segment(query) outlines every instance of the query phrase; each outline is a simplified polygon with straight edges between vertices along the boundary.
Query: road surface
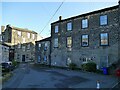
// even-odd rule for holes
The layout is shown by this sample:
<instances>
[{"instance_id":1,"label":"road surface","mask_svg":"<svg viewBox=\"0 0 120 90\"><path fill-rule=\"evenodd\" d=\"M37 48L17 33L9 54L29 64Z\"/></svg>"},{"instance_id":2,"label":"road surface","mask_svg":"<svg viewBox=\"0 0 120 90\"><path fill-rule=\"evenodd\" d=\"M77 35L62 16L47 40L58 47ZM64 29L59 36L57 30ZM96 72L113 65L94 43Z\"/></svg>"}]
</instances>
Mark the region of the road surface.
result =
<instances>
[{"instance_id":1,"label":"road surface","mask_svg":"<svg viewBox=\"0 0 120 90\"><path fill-rule=\"evenodd\" d=\"M22 63L24 64L20 64L20 65L17 69L12 72L14 73L13 77L3 84L2 87L3 89L10 88L30 88L28 89L35 88L67 88L96 88L97 83L96 83L98 79L100 82L100 88L112 88L116 83L118 79L115 77L107 75L101 75L93 73L91 73L80 71L65 70L61 69L47 68L35 67L34 65L26 63Z\"/></svg>"}]
</instances>

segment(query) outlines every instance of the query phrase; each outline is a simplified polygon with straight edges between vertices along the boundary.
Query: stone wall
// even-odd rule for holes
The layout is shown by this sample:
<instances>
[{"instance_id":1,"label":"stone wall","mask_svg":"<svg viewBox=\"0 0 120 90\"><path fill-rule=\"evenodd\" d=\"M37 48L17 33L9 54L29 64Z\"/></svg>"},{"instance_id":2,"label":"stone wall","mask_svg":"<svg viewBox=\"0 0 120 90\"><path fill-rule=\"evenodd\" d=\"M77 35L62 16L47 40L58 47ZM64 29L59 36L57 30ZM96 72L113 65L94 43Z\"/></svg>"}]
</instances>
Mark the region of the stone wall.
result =
<instances>
[{"instance_id":1,"label":"stone wall","mask_svg":"<svg viewBox=\"0 0 120 90\"><path fill-rule=\"evenodd\" d=\"M5 31L3 32L4 40L5 43L9 43L11 46L11 48L15 49L14 52L14 59L20 62L22 62L23 55L25 55L25 62L30 61L36 60L35 59L35 42L37 39L37 33L33 31L26 29L16 27L7 25ZM29 49L27 49L29 44L30 44ZM30 37L28 37L28 32L30 35ZM22 49L25 48L25 50ZM18 33L20 32L21 34Z\"/></svg>"},{"instance_id":2,"label":"stone wall","mask_svg":"<svg viewBox=\"0 0 120 90\"><path fill-rule=\"evenodd\" d=\"M114 9L97 13L84 16L65 20L57 23L53 23L51 26L51 33L52 37L51 42L52 47L51 58L51 64L54 65L58 66L62 66L66 67L70 62L76 63L78 67L81 67L81 65L84 61L85 60L91 60L97 63L100 67L105 65L102 64L108 64L104 66L108 66L115 62L119 59L118 56L118 42L119 36L118 38L119 25L118 8ZM106 32L104 33L108 33L109 39L109 45L107 46L101 46L100 43L100 34ZM81 44L81 37L84 33L85 34L89 35L89 46L87 47L82 47ZM99 20L100 16L100 15L107 15L108 17L108 24L104 26L100 26ZM84 29L81 29L81 20L85 18L89 19L88 20L88 28ZM68 36L72 36L72 48L67 48L66 45L67 42L66 41ZM54 48L54 38L55 38L58 37L59 41L59 46L58 48ZM66 30L67 22L72 22L72 29L73 30L69 31ZM54 33L54 28L57 24L59 27L59 31L58 33Z\"/></svg>"},{"instance_id":3,"label":"stone wall","mask_svg":"<svg viewBox=\"0 0 120 90\"><path fill-rule=\"evenodd\" d=\"M6 62L9 61L9 47L4 45L0 44L0 60L1 58L0 63L2 62Z\"/></svg>"},{"instance_id":4,"label":"stone wall","mask_svg":"<svg viewBox=\"0 0 120 90\"><path fill-rule=\"evenodd\" d=\"M43 64L50 65L50 47L51 49L50 45L50 41L48 40L45 40L41 41L36 41L36 46L35 44L36 48L35 51L36 55L35 53L36 60L36 64L37 63ZM39 47L39 44L41 44L41 47ZM48 47L45 47L45 43L47 46ZM45 58L46 56L46 60L45 62ZM39 59L40 56L40 61Z\"/></svg>"}]
</instances>

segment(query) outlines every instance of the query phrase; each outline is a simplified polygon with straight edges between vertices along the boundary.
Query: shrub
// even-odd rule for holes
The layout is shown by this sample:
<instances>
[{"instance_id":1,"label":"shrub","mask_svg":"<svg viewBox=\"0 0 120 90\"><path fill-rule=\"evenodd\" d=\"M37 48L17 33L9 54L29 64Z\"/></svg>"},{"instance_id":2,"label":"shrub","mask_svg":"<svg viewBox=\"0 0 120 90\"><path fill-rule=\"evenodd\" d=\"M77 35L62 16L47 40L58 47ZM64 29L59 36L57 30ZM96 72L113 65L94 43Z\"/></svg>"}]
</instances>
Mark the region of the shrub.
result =
<instances>
[{"instance_id":1,"label":"shrub","mask_svg":"<svg viewBox=\"0 0 120 90\"><path fill-rule=\"evenodd\" d=\"M69 68L73 70L77 68L75 67L78 66L74 63L70 63L69 66Z\"/></svg>"},{"instance_id":2,"label":"shrub","mask_svg":"<svg viewBox=\"0 0 120 90\"><path fill-rule=\"evenodd\" d=\"M18 61L14 60L12 62L13 66L15 66L16 67L18 63L16 62Z\"/></svg>"},{"instance_id":3,"label":"shrub","mask_svg":"<svg viewBox=\"0 0 120 90\"><path fill-rule=\"evenodd\" d=\"M96 63L92 62L90 62L82 64L82 69L86 71L93 72L97 71L96 70Z\"/></svg>"},{"instance_id":4,"label":"shrub","mask_svg":"<svg viewBox=\"0 0 120 90\"><path fill-rule=\"evenodd\" d=\"M96 70L96 73L101 74L103 74L103 71L101 70Z\"/></svg>"}]
</instances>

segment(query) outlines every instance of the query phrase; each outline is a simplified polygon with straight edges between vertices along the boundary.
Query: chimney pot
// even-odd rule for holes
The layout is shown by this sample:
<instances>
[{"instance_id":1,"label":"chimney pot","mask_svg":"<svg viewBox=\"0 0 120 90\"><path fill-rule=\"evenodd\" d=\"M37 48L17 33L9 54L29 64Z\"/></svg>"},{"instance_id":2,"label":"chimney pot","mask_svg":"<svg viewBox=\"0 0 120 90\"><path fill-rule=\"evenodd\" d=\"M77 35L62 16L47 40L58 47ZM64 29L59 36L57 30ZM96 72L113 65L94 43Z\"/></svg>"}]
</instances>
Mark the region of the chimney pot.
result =
<instances>
[{"instance_id":1,"label":"chimney pot","mask_svg":"<svg viewBox=\"0 0 120 90\"><path fill-rule=\"evenodd\" d=\"M59 21L63 20L62 19L62 16L59 16Z\"/></svg>"}]
</instances>

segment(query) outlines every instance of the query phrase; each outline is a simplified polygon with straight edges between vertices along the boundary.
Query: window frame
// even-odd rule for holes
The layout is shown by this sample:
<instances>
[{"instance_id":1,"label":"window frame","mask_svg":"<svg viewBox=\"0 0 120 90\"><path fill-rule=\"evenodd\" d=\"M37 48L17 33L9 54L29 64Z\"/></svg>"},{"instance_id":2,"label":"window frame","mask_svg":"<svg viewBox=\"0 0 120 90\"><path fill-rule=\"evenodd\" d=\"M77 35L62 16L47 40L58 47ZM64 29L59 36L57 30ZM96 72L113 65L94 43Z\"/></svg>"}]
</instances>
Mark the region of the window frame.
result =
<instances>
[{"instance_id":1,"label":"window frame","mask_svg":"<svg viewBox=\"0 0 120 90\"><path fill-rule=\"evenodd\" d=\"M58 47L59 43L59 39L57 38L54 38L54 48L58 48L59 46ZM57 39L57 45L55 45L55 40Z\"/></svg>"},{"instance_id":2,"label":"window frame","mask_svg":"<svg viewBox=\"0 0 120 90\"><path fill-rule=\"evenodd\" d=\"M48 46L48 43L46 41L44 44L44 51L46 51Z\"/></svg>"},{"instance_id":3,"label":"window frame","mask_svg":"<svg viewBox=\"0 0 120 90\"><path fill-rule=\"evenodd\" d=\"M29 50L31 45L29 44L31 43L27 44L27 49Z\"/></svg>"},{"instance_id":4,"label":"window frame","mask_svg":"<svg viewBox=\"0 0 120 90\"><path fill-rule=\"evenodd\" d=\"M26 43L26 38L23 37L22 39L22 43Z\"/></svg>"},{"instance_id":5,"label":"window frame","mask_svg":"<svg viewBox=\"0 0 120 90\"><path fill-rule=\"evenodd\" d=\"M38 57L37 61L39 64L41 61L41 56L39 54ZM39 59L39 62L38 61Z\"/></svg>"},{"instance_id":6,"label":"window frame","mask_svg":"<svg viewBox=\"0 0 120 90\"><path fill-rule=\"evenodd\" d=\"M19 50L21 48L21 44L19 42L18 47Z\"/></svg>"},{"instance_id":7,"label":"window frame","mask_svg":"<svg viewBox=\"0 0 120 90\"><path fill-rule=\"evenodd\" d=\"M40 51L42 44L40 43L38 43L38 50Z\"/></svg>"},{"instance_id":8,"label":"window frame","mask_svg":"<svg viewBox=\"0 0 120 90\"><path fill-rule=\"evenodd\" d=\"M47 57L48 56L44 55L44 62L47 62Z\"/></svg>"},{"instance_id":9,"label":"window frame","mask_svg":"<svg viewBox=\"0 0 120 90\"><path fill-rule=\"evenodd\" d=\"M88 20L89 19L85 18L81 20L81 28L84 29L88 28L88 25L89 25L88 22L89 24ZM84 21L87 20L87 22L87 27L83 27L83 25L86 25L86 24L83 24L83 20Z\"/></svg>"},{"instance_id":10,"label":"window frame","mask_svg":"<svg viewBox=\"0 0 120 90\"><path fill-rule=\"evenodd\" d=\"M100 46L109 46L109 34L105 32L101 33L100 34ZM101 37L101 34L107 34L107 44L102 44L101 39L102 41Z\"/></svg>"},{"instance_id":11,"label":"window frame","mask_svg":"<svg viewBox=\"0 0 120 90\"><path fill-rule=\"evenodd\" d=\"M38 47L41 47L41 43L38 43Z\"/></svg>"},{"instance_id":12,"label":"window frame","mask_svg":"<svg viewBox=\"0 0 120 90\"><path fill-rule=\"evenodd\" d=\"M30 33L28 31L27 36L29 39L30 37Z\"/></svg>"},{"instance_id":13,"label":"window frame","mask_svg":"<svg viewBox=\"0 0 120 90\"><path fill-rule=\"evenodd\" d=\"M89 47L89 35L87 34L82 34L81 37L81 46L84 47ZM86 35L88 36L88 41L87 39L88 43L87 46L84 46L83 43L83 36Z\"/></svg>"},{"instance_id":14,"label":"window frame","mask_svg":"<svg viewBox=\"0 0 120 90\"><path fill-rule=\"evenodd\" d=\"M35 34L32 34L32 39L35 39Z\"/></svg>"},{"instance_id":15,"label":"window frame","mask_svg":"<svg viewBox=\"0 0 120 90\"><path fill-rule=\"evenodd\" d=\"M22 51L26 51L26 46L22 46Z\"/></svg>"},{"instance_id":16,"label":"window frame","mask_svg":"<svg viewBox=\"0 0 120 90\"><path fill-rule=\"evenodd\" d=\"M66 46L67 48L71 48L72 46L72 36L67 36L66 41ZM68 38L71 38L71 45L69 47L68 42Z\"/></svg>"},{"instance_id":17,"label":"window frame","mask_svg":"<svg viewBox=\"0 0 120 90\"><path fill-rule=\"evenodd\" d=\"M22 32L21 31L17 31L17 34L18 36L22 36Z\"/></svg>"},{"instance_id":18,"label":"window frame","mask_svg":"<svg viewBox=\"0 0 120 90\"><path fill-rule=\"evenodd\" d=\"M108 25L108 15L106 14L102 15L100 15L99 18L99 25L102 26ZM103 17L106 16L107 17L106 24L102 23L104 24L101 24L102 20L101 22L101 17Z\"/></svg>"},{"instance_id":19,"label":"window frame","mask_svg":"<svg viewBox=\"0 0 120 90\"><path fill-rule=\"evenodd\" d=\"M56 25L54 27L54 33L58 33L59 31L59 27L60 26ZM56 30L57 27L57 32Z\"/></svg>"},{"instance_id":20,"label":"window frame","mask_svg":"<svg viewBox=\"0 0 120 90\"><path fill-rule=\"evenodd\" d=\"M73 25L72 22L67 22L67 26L66 24L67 28L66 26L67 30L68 31L72 31L73 27L72 26ZM71 26L69 26L70 24ZM70 28L70 29L69 30L69 28Z\"/></svg>"}]
</instances>

